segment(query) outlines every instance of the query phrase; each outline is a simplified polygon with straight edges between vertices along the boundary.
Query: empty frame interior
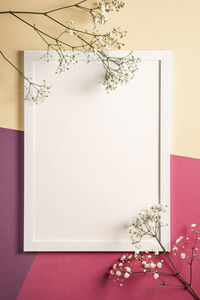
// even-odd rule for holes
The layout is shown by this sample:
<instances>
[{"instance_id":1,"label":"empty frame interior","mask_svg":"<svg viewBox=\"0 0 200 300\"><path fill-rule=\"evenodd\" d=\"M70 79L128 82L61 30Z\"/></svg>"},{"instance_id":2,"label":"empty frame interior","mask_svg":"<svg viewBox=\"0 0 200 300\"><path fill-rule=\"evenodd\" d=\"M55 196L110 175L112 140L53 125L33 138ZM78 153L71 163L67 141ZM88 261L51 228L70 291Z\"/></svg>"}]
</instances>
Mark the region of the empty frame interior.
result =
<instances>
[{"instance_id":1,"label":"empty frame interior","mask_svg":"<svg viewBox=\"0 0 200 300\"><path fill-rule=\"evenodd\" d=\"M104 70L100 61L94 59L89 65L81 55L77 65L72 67L64 73L56 76L55 72L57 63L53 53L52 60L48 63L40 59L43 51L25 51L25 73L35 81L41 83L44 79L52 86L50 95L45 102L36 105L30 101L25 101L25 206L24 251L126 251L135 250L128 235L128 226L131 220L143 209L158 203L169 204L169 53L165 51L145 51L135 52L136 56L141 57L141 63L133 81L107 94L103 85ZM169 248L169 226L161 230L161 237L164 244ZM143 248L158 249L151 241L145 241ZM169 211L165 218L169 224Z\"/></svg>"}]
</instances>

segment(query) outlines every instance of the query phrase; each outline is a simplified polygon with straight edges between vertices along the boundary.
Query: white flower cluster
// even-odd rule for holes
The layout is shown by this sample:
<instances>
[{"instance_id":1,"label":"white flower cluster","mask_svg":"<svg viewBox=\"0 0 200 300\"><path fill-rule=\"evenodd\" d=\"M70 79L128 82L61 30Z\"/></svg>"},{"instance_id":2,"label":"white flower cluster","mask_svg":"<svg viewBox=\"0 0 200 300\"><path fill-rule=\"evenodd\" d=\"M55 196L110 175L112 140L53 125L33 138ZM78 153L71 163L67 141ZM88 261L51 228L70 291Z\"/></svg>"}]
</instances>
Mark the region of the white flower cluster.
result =
<instances>
[{"instance_id":1,"label":"white flower cluster","mask_svg":"<svg viewBox=\"0 0 200 300\"><path fill-rule=\"evenodd\" d=\"M98 10L93 10L92 14L93 14L94 23L97 24L99 24L98 23L103 25L108 19L107 13L114 11L119 11L120 9L124 7L125 3L123 1L117 0L110 1L108 0L102 0L102 1L98 3Z\"/></svg>"},{"instance_id":2,"label":"white flower cluster","mask_svg":"<svg viewBox=\"0 0 200 300\"><path fill-rule=\"evenodd\" d=\"M123 282L124 280L129 278L133 272L133 271L130 265L129 264L129 258L130 256L124 255L120 258L120 259L118 263L115 263L110 271L110 276L114 278L114 281L119 280L117 281ZM133 256L131 255L131 259ZM122 285L121 283L120 285Z\"/></svg>"},{"instance_id":3,"label":"white flower cluster","mask_svg":"<svg viewBox=\"0 0 200 300\"><path fill-rule=\"evenodd\" d=\"M132 79L134 78L135 74L138 69L138 64L140 63L140 59L139 58L135 58L132 52L130 52L127 56L120 58L115 57L111 57L109 58L109 62L107 65L106 60L104 61L105 65L104 64L106 72L104 80L104 84L106 87L107 92L115 90L118 86L128 82ZM109 56L105 54L104 54L105 58Z\"/></svg>"},{"instance_id":4,"label":"white flower cluster","mask_svg":"<svg viewBox=\"0 0 200 300\"><path fill-rule=\"evenodd\" d=\"M146 209L140 213L138 217L134 219L135 220L131 223L129 232L131 236L132 242L134 244L138 244L144 236L149 236L155 238L159 238L159 234L160 226L164 226L162 223L162 215L166 210L166 205L164 208L161 204L153 206L149 209Z\"/></svg>"},{"instance_id":5,"label":"white flower cluster","mask_svg":"<svg viewBox=\"0 0 200 300\"><path fill-rule=\"evenodd\" d=\"M159 277L160 272L164 262L162 258L161 261L158 256L158 250L154 253L149 254L148 251L143 252L137 251L136 250L134 254L128 254L124 255L120 258L118 262L113 265L110 271L110 277L115 281L120 281L120 286L122 286L122 282L127 279L132 275L136 274L137 273L151 273L155 279L158 279Z\"/></svg>"},{"instance_id":6,"label":"white flower cluster","mask_svg":"<svg viewBox=\"0 0 200 300\"><path fill-rule=\"evenodd\" d=\"M51 60L51 50L54 50L58 55L58 65L56 73L59 74L69 70L70 66L75 64L78 62L76 54L82 52L86 57L88 63L94 59L99 59L102 63L105 70L105 75L103 83L105 86L107 92L114 90L120 85L133 79L140 63L140 59L135 57L131 51L126 57L113 57L108 53L112 49L121 49L124 45L121 39L126 36L126 31L122 31L119 26L114 27L110 32L100 33L101 24L103 26L108 19L108 13L119 10L124 7L125 2L121 0L97 0L97 5L90 8L79 3L76 3L70 7L77 8L92 17L92 30L83 29L76 26L74 26L74 20L63 22L50 17L53 22L62 26L63 30L57 37L45 33L34 25L34 29L47 46L47 51L41 58L47 61ZM31 95L33 101L38 102L43 101L48 95L48 88L45 84L40 87L36 86L36 97ZM73 54L67 54L65 50L69 50L72 50ZM32 84L33 90L35 88ZM45 14L48 15L49 12Z\"/></svg>"},{"instance_id":7,"label":"white flower cluster","mask_svg":"<svg viewBox=\"0 0 200 300\"><path fill-rule=\"evenodd\" d=\"M59 55L58 64L57 71L56 69L56 74L62 74L60 73L67 71L65 70L69 70L70 66L73 65L77 64L78 62L77 58L79 54L78 52L74 52L73 54L66 54L66 52L62 51L57 51L58 55Z\"/></svg>"},{"instance_id":8,"label":"white flower cluster","mask_svg":"<svg viewBox=\"0 0 200 300\"><path fill-rule=\"evenodd\" d=\"M197 244L200 239L200 228L197 228L197 224L193 223L190 228L190 232L188 232L188 236L184 237L185 236L180 236L180 237L176 239L176 243L172 248L172 250L175 256L179 256L180 258L184 260L189 264L191 264L191 262L194 262L195 263L200 260L200 255L198 247L196 247Z\"/></svg>"},{"instance_id":9,"label":"white flower cluster","mask_svg":"<svg viewBox=\"0 0 200 300\"><path fill-rule=\"evenodd\" d=\"M120 27L114 27L113 30L107 33L100 35L102 34L95 34L93 41L93 44L92 44L95 49L102 52L107 52L111 50L111 48L114 48L120 50L124 45L124 43L120 42L119 39L121 39L125 37L127 32L120 29ZM92 48L91 49L92 51Z\"/></svg>"},{"instance_id":10,"label":"white flower cluster","mask_svg":"<svg viewBox=\"0 0 200 300\"><path fill-rule=\"evenodd\" d=\"M24 79L26 82L25 91L26 91L24 99L26 100L30 100L36 103L37 104L44 101L49 95L51 86L49 86L47 85L45 80L43 80L43 84L37 84L33 82L31 82L28 78L24 78Z\"/></svg>"}]
</instances>

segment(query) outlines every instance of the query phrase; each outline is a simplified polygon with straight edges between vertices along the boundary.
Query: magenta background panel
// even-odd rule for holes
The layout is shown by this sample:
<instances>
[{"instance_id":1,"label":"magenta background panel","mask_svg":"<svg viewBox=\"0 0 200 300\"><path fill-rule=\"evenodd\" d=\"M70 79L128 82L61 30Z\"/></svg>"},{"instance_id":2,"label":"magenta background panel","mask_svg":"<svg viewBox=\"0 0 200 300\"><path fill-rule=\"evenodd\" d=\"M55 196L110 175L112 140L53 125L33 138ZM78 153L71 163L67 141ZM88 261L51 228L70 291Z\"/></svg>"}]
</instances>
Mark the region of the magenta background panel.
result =
<instances>
[{"instance_id":1,"label":"magenta background panel","mask_svg":"<svg viewBox=\"0 0 200 300\"><path fill-rule=\"evenodd\" d=\"M108 279L105 274L109 267L120 257L119 253L48 253L37 254L22 288L17 300L40 300L44 299L49 300L109 300L132 299L143 300L148 296L149 299L162 299L169 300L179 298L183 300L194 299L188 292L182 289L166 288L159 292L148 293L149 288L157 288L156 282L148 273L145 276L137 275L126 282L126 284L122 287ZM171 156L171 190L172 234L172 243L181 233L185 234L188 226L192 223L199 221L198 212L200 208L200 160L190 158L175 156ZM199 282L200 274L200 268L197 266L194 273L194 287L200 292ZM189 270L183 260L177 259L177 263L179 270L187 275Z\"/></svg>"},{"instance_id":2,"label":"magenta background panel","mask_svg":"<svg viewBox=\"0 0 200 300\"><path fill-rule=\"evenodd\" d=\"M21 289L16 300L108 300L133 299L142 300L147 298L169 300L178 298L184 300L193 298L188 292L181 289L166 288L160 292L149 293L148 289L152 287L156 288L156 281L148 274L144 276L139 275L127 280L126 284L122 287L108 279L106 273L111 265L120 257L120 253L38 253L33 262L34 254L23 254L21 250L23 231L22 214L23 216L23 132L5 129L0 129L0 165L1 171L0 175L1 203L0 215L1 237L0 251L1 257L0 280L1 285L0 290L0 299L5 300L14 300L21 285ZM199 219L200 203L200 160L171 155L171 213L172 243L181 234L185 234L187 228L192 223L196 223L200 225ZM200 276L200 265L196 265L194 275L194 287L200 292L199 280ZM177 263L181 272L188 274L185 264L177 258Z\"/></svg>"}]
</instances>

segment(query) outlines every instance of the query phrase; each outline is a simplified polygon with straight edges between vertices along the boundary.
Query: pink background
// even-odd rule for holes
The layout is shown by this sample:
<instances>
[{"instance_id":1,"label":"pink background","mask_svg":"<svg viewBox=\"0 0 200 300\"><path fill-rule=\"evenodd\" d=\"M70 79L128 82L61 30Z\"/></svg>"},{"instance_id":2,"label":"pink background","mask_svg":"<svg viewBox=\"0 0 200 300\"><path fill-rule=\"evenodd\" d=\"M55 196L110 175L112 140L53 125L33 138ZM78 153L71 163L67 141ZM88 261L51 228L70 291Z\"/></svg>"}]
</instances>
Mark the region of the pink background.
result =
<instances>
[{"instance_id":1,"label":"pink background","mask_svg":"<svg viewBox=\"0 0 200 300\"><path fill-rule=\"evenodd\" d=\"M8 206L2 204L1 211L2 215L0 221L1 229L4 225L4 232L10 232L9 239L6 234L2 235L1 254L2 263L4 259L4 269L0 271L0 280L5 288L0 290L0 299L5 300L13 300L11 299L23 300L95 300L141 299L174 299L178 298L183 300L188 299L193 299L191 295L185 290L178 288L164 288L161 292L151 292L147 289L152 288L157 289L156 281L149 274L143 275L136 275L128 280L122 287L108 279L107 273L109 268L121 255L120 253L50 253L24 254L20 251L12 251L8 247L9 243L13 240L11 247L16 247L20 240L11 232L16 232L16 225L5 221L2 216L8 214ZM199 224L200 190L200 160L196 159L171 155L171 235L173 244L175 239L186 232L191 223L195 223ZM21 199L23 198L23 194L18 193L17 197L13 191L16 185L15 181L19 180L18 175L23 166L23 159L19 166L19 150L23 143L22 132L12 130L0 129L0 137L3 146L0 152L1 162L1 172L6 183L9 179L9 186L5 187L5 184L1 186L3 201L9 201L10 212L17 210ZM193 286L200 294L200 265L196 265L194 272L194 277ZM188 274L187 266L184 262L177 259L177 265L179 270L184 274ZM12 220L20 218L13 214Z\"/></svg>"}]
</instances>

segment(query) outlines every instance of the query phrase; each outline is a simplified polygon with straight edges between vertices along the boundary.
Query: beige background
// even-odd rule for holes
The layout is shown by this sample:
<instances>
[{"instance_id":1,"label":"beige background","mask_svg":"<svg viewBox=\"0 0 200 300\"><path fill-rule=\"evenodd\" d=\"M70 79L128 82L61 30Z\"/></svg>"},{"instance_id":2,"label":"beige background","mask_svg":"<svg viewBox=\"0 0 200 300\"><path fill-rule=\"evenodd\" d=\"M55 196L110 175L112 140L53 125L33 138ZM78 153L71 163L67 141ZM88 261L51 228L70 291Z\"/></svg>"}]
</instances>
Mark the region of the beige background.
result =
<instances>
[{"instance_id":1,"label":"beige background","mask_svg":"<svg viewBox=\"0 0 200 300\"><path fill-rule=\"evenodd\" d=\"M132 50L172 50L172 115L171 119L172 127L172 154L195 157L200 159L200 140L199 136L200 126L199 118L200 112L200 75L200 41L199 37L200 29L200 0L126 0L126 7L119 13L110 15L110 20L109 27L119 25L128 32L125 42L126 45L124 49ZM0 58L0 127L23 130L23 89L17 74L4 60ZM10 15L0 15L0 30L1 44L0 48L12 62L22 68L23 55L23 49L45 49L44 45L33 30ZM62 0L37 0L33 1L21 0L0 0L0 11L7 10L49 10L61 6L72 3L72 1ZM63 12L60 16L63 20L73 19L83 26L87 21L86 16L79 13L75 13L71 10L67 12ZM40 26L50 32L54 31L58 32L51 23L46 21L41 17L25 16L26 19Z\"/></svg>"}]
</instances>

